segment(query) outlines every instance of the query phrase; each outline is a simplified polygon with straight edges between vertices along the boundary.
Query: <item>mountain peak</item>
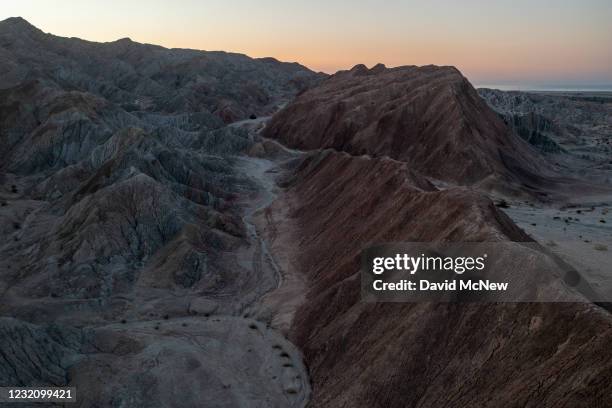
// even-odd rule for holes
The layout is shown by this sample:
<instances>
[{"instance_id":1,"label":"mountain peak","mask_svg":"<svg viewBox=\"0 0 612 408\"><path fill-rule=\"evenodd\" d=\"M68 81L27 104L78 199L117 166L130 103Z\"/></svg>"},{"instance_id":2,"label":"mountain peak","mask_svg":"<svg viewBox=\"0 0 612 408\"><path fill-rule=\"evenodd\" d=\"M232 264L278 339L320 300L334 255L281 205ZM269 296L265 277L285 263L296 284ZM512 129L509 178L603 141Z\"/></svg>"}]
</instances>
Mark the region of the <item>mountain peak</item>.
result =
<instances>
[{"instance_id":1,"label":"mountain peak","mask_svg":"<svg viewBox=\"0 0 612 408\"><path fill-rule=\"evenodd\" d=\"M21 26L30 27L35 27L28 22L28 21L23 18L19 16L16 17L10 17L4 20L0 21L1 26L2 25Z\"/></svg>"},{"instance_id":2,"label":"mountain peak","mask_svg":"<svg viewBox=\"0 0 612 408\"><path fill-rule=\"evenodd\" d=\"M384 64L380 63L375 64L370 70L371 73L377 73L384 72L387 68Z\"/></svg>"},{"instance_id":3,"label":"mountain peak","mask_svg":"<svg viewBox=\"0 0 612 408\"><path fill-rule=\"evenodd\" d=\"M23 18L18 16L19 17L10 17L4 20L0 21L0 29L3 29L15 32L25 32L23 31L32 32L40 32L40 30Z\"/></svg>"}]
</instances>

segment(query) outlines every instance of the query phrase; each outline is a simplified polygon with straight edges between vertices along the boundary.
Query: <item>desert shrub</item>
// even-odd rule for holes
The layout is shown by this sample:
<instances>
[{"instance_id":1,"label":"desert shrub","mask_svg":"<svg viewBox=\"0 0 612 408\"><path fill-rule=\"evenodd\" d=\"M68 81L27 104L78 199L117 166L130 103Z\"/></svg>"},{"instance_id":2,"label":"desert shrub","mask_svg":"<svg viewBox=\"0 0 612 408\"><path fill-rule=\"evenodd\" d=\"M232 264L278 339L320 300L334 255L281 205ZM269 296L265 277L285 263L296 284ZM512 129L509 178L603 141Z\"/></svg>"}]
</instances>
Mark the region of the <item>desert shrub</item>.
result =
<instances>
[{"instance_id":1,"label":"desert shrub","mask_svg":"<svg viewBox=\"0 0 612 408\"><path fill-rule=\"evenodd\" d=\"M508 202L506 200L502 199L500 201L496 203L496 206L499 208L509 208L510 206Z\"/></svg>"}]
</instances>

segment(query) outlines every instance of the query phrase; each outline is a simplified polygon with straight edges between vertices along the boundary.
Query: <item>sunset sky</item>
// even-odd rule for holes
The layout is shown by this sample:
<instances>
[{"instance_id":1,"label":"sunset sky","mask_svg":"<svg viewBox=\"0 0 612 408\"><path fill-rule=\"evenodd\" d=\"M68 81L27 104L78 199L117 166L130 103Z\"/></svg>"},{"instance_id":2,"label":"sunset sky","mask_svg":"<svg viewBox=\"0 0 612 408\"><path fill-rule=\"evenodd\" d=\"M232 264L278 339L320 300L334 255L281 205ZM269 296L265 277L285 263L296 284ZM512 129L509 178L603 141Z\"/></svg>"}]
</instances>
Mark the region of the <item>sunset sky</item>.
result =
<instances>
[{"instance_id":1,"label":"sunset sky","mask_svg":"<svg viewBox=\"0 0 612 408\"><path fill-rule=\"evenodd\" d=\"M63 36L73 36L96 41L111 41L122 37L163 46L239 52L255 57L272 56L285 61L297 61L313 69L331 73L361 63L371 66L380 61L388 66L436 64L457 66L474 84L531 84L612 85L612 0L531 0L498 1L470 0L459 1L337 0L318 1L242 0L141 0L81 0L19 0L1 4L0 17L21 16L44 31Z\"/></svg>"}]
</instances>

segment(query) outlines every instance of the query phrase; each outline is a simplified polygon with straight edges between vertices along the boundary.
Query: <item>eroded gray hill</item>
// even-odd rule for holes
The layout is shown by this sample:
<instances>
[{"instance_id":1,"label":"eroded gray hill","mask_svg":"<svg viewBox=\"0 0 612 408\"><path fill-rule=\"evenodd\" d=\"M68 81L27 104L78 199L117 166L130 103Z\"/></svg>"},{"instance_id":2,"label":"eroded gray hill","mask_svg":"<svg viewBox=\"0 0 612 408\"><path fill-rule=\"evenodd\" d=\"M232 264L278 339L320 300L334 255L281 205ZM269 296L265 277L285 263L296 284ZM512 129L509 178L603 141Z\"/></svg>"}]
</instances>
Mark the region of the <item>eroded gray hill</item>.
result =
<instances>
[{"instance_id":1,"label":"eroded gray hill","mask_svg":"<svg viewBox=\"0 0 612 408\"><path fill-rule=\"evenodd\" d=\"M236 165L235 155L248 149L253 143L247 130L225 126L230 121L268 114L305 87L318 81L320 76L299 65L220 52L169 49L125 40L102 44L45 34L18 17L0 22L0 292L0 385L75 385L82 390L80 406L170 406L176 389L186 396L209 395L203 399L185 397L184 406L200 406L207 398L233 406L248 403L269 406L302 406L308 398L308 381L297 350L277 332L247 317L254 302L277 285L277 276L260 250L258 238L248 234L245 216L265 190Z\"/></svg>"},{"instance_id":2,"label":"eroded gray hill","mask_svg":"<svg viewBox=\"0 0 612 408\"><path fill-rule=\"evenodd\" d=\"M608 92L535 92L503 91L492 89L478 89L479 94L503 119L510 128L517 134L553 159L565 173L571 173L596 182L611 182L610 173L612 169L610 158L612 151L612 95Z\"/></svg>"},{"instance_id":3,"label":"eroded gray hill","mask_svg":"<svg viewBox=\"0 0 612 408\"><path fill-rule=\"evenodd\" d=\"M238 54L181 49L167 49L159 46L136 43L127 38L108 43L96 43L73 38L63 38L44 33L21 18L9 18L0 24L0 88L8 88L33 79L51 80L66 90L81 90L103 97L129 111L142 111L176 113L207 111L219 116L228 122L247 117L252 114L260 115L272 113L278 104L320 79L321 75L315 74L297 63L282 63L272 58L254 59Z\"/></svg>"}]
</instances>

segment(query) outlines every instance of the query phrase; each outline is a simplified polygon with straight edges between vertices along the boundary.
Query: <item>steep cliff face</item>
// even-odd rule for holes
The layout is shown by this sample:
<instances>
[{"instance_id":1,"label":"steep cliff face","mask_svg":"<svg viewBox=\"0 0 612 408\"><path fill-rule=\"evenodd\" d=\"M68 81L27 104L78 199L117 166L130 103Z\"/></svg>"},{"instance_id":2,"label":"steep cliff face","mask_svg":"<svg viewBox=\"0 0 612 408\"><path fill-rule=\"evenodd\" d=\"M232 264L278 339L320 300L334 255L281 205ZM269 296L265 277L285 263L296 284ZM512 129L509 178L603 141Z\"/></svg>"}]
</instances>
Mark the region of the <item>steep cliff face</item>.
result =
<instances>
[{"instance_id":1,"label":"steep cliff face","mask_svg":"<svg viewBox=\"0 0 612 408\"><path fill-rule=\"evenodd\" d=\"M561 138L563 133L570 129L564 129L544 114L541 108L525 94L517 93L506 93L501 91L489 89L479 89L478 92L487 102L502 118L507 125L518 135L544 153L558 153L563 151L562 147L554 140ZM572 126L574 133L578 129Z\"/></svg>"},{"instance_id":2,"label":"steep cliff face","mask_svg":"<svg viewBox=\"0 0 612 408\"><path fill-rule=\"evenodd\" d=\"M572 173L578 177L602 184L609 184L612 167L610 161L612 150L612 95L608 92L536 92L502 91L494 89L478 89L479 94L504 120L514 132L551 158L560 166L565 173Z\"/></svg>"},{"instance_id":3,"label":"steep cliff face","mask_svg":"<svg viewBox=\"0 0 612 408\"><path fill-rule=\"evenodd\" d=\"M526 143L510 133L500 118L490 109L460 72L453 67L413 66L388 69L380 65L371 69L361 66L333 75L318 86L303 93L271 120L265 131L266 136L277 139L290 146L303 149L332 148L358 155L386 156L410 163L411 168L425 175L444 180L472 184L492 175L509 181L536 180L545 167L537 164L536 155Z\"/></svg>"}]
</instances>

